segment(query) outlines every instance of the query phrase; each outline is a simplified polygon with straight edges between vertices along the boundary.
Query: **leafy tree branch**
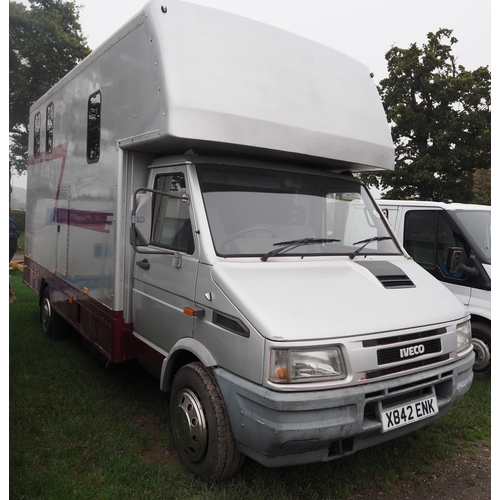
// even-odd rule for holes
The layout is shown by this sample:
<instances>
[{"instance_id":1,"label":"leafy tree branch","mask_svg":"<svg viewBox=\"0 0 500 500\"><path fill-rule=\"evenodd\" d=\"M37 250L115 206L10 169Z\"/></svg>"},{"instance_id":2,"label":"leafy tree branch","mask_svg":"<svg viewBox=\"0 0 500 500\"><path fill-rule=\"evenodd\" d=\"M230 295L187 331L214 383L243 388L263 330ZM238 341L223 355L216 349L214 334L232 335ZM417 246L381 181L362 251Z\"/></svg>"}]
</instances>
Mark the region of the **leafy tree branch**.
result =
<instances>
[{"instance_id":1,"label":"leafy tree branch","mask_svg":"<svg viewBox=\"0 0 500 500\"><path fill-rule=\"evenodd\" d=\"M47 91L68 72L90 53L79 22L79 7L71 1L55 0L29 0L30 8L21 3L9 0L9 123L10 145L9 159L11 168L21 174L26 168L28 146L29 110L32 104Z\"/></svg>"}]
</instances>

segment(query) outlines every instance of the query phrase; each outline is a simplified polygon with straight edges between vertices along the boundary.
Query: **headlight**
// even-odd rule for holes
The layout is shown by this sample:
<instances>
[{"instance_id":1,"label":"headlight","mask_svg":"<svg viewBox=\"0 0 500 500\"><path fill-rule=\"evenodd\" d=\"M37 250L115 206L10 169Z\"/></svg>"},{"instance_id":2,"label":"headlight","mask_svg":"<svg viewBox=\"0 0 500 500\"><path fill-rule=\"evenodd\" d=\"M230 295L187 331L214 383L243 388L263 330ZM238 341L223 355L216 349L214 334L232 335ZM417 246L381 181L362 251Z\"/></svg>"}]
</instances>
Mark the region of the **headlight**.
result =
<instances>
[{"instance_id":1,"label":"headlight","mask_svg":"<svg viewBox=\"0 0 500 500\"><path fill-rule=\"evenodd\" d=\"M283 384L290 383L319 382L321 381L342 379L346 377L345 367L342 354L340 348L336 347L326 348L328 349L315 350L271 349L270 372L269 378L270 382Z\"/></svg>"},{"instance_id":2,"label":"headlight","mask_svg":"<svg viewBox=\"0 0 500 500\"><path fill-rule=\"evenodd\" d=\"M457 332L457 352L459 353L469 347L471 343L471 324L469 320L465 322L457 325L456 334Z\"/></svg>"}]
</instances>

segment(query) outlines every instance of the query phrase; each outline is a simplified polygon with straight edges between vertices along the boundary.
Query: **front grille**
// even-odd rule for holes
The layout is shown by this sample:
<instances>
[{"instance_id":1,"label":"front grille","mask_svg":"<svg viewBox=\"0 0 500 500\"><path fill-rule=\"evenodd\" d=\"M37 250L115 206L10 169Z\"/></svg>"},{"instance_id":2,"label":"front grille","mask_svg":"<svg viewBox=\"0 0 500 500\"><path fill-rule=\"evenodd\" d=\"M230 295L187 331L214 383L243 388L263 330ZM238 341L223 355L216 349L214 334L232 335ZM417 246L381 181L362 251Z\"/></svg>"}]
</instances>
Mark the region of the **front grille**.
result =
<instances>
[{"instance_id":1,"label":"front grille","mask_svg":"<svg viewBox=\"0 0 500 500\"><path fill-rule=\"evenodd\" d=\"M394 344L402 342L407 342L444 334L446 332L446 328L438 328L440 329L435 329L416 333L399 335L395 336L363 341L363 347L373 347L377 346Z\"/></svg>"},{"instance_id":2,"label":"front grille","mask_svg":"<svg viewBox=\"0 0 500 500\"><path fill-rule=\"evenodd\" d=\"M401 346L378 350L377 355L378 364L381 365L398 362L415 358L423 355L437 353L441 352L441 339L438 338L411 345Z\"/></svg>"},{"instance_id":3,"label":"front grille","mask_svg":"<svg viewBox=\"0 0 500 500\"><path fill-rule=\"evenodd\" d=\"M401 364L393 367L377 370L373 370L366 372L365 379L371 379L388 375L398 373L417 368L426 366L445 361L449 359L449 354L445 354L438 357L435 357L423 360L413 361L415 362Z\"/></svg>"}]
</instances>

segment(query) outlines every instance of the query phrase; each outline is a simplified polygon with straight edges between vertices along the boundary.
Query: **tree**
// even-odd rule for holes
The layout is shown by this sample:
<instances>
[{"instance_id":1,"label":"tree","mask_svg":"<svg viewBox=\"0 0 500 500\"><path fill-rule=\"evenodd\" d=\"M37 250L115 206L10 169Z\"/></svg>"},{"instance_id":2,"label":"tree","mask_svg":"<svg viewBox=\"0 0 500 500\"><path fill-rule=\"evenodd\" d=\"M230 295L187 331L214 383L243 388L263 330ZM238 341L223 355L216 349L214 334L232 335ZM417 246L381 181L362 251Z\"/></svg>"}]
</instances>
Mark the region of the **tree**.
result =
<instances>
[{"instance_id":1,"label":"tree","mask_svg":"<svg viewBox=\"0 0 500 500\"><path fill-rule=\"evenodd\" d=\"M473 202L477 204L487 205L491 205L491 170L482 169L475 171L474 180L474 188L473 186L474 197Z\"/></svg>"},{"instance_id":2,"label":"tree","mask_svg":"<svg viewBox=\"0 0 500 500\"><path fill-rule=\"evenodd\" d=\"M56 0L28 0L31 5L29 9L20 3L10 0L9 5L9 119L10 149L9 156L10 166L21 174L26 168L28 145L29 113L30 106L79 62L90 53L79 22L79 8L72 1Z\"/></svg>"},{"instance_id":3,"label":"tree","mask_svg":"<svg viewBox=\"0 0 500 500\"><path fill-rule=\"evenodd\" d=\"M395 170L381 175L363 174L364 181L382 190L384 199L406 199L439 200L448 199L466 203L474 200L474 175L477 170L490 169L491 141L491 74L487 67L480 67L474 71L466 71L452 54L452 46L458 42L452 35L452 30L442 29L427 35L427 44L420 47L413 43L408 49L393 47L386 53L389 76L381 81L378 88L391 128L395 149Z\"/></svg>"}]
</instances>

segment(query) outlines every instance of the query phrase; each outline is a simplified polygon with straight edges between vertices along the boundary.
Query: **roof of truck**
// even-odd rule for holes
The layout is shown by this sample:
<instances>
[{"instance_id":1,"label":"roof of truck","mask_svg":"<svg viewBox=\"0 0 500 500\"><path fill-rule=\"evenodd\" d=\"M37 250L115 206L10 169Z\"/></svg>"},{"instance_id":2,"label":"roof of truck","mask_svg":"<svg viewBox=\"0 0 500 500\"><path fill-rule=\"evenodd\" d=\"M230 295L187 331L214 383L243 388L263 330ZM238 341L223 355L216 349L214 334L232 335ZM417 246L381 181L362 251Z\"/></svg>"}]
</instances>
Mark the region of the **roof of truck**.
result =
<instances>
[{"instance_id":1,"label":"roof of truck","mask_svg":"<svg viewBox=\"0 0 500 500\"><path fill-rule=\"evenodd\" d=\"M449 202L420 201L418 200L377 200L378 206L416 206L426 208L438 208L450 211L469 210L475 210L490 211L492 206L473 204L468 204Z\"/></svg>"}]
</instances>

